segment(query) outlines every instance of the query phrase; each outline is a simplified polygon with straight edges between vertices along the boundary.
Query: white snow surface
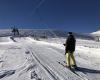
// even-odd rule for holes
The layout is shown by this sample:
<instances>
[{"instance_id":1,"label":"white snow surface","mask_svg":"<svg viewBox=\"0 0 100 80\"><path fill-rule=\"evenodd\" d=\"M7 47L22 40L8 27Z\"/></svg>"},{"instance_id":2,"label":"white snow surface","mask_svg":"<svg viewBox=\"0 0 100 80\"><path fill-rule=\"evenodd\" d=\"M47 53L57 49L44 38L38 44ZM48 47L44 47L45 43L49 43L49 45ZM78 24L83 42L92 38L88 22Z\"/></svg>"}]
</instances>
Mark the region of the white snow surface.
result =
<instances>
[{"instance_id":1,"label":"white snow surface","mask_svg":"<svg viewBox=\"0 0 100 80\"><path fill-rule=\"evenodd\" d=\"M99 31L93 32L91 34L96 36L100 36L100 30L97 30Z\"/></svg>"},{"instance_id":2,"label":"white snow surface","mask_svg":"<svg viewBox=\"0 0 100 80\"><path fill-rule=\"evenodd\" d=\"M9 38L11 37L0 37L0 44L9 44L14 42Z\"/></svg>"},{"instance_id":3,"label":"white snow surface","mask_svg":"<svg viewBox=\"0 0 100 80\"><path fill-rule=\"evenodd\" d=\"M10 37L0 37L0 80L100 80L100 43L91 40L87 40L77 39L76 49L75 53L75 57L77 64L78 68L79 66L81 70L79 71L75 71L78 75L75 74L68 69L64 67L57 62L59 62L63 63L64 60L65 62L65 57L64 53L65 48L64 48L63 44L65 41L65 39L61 38L54 38L45 40L41 39L40 41L35 40L31 37L27 37L15 38L12 41Z\"/></svg>"}]
</instances>

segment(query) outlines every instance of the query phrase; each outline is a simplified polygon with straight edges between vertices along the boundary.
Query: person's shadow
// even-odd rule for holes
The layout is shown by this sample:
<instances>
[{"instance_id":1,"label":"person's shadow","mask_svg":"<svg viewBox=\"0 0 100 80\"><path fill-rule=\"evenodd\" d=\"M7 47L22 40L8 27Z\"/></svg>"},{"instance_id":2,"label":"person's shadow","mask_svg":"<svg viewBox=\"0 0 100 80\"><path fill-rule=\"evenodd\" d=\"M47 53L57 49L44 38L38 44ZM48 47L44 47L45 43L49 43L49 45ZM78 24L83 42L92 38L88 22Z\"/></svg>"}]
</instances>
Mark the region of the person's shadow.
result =
<instances>
[{"instance_id":1,"label":"person's shadow","mask_svg":"<svg viewBox=\"0 0 100 80\"><path fill-rule=\"evenodd\" d=\"M87 68L77 67L79 68L75 71L81 71L85 73L93 73L100 74L100 70L89 69Z\"/></svg>"}]
</instances>

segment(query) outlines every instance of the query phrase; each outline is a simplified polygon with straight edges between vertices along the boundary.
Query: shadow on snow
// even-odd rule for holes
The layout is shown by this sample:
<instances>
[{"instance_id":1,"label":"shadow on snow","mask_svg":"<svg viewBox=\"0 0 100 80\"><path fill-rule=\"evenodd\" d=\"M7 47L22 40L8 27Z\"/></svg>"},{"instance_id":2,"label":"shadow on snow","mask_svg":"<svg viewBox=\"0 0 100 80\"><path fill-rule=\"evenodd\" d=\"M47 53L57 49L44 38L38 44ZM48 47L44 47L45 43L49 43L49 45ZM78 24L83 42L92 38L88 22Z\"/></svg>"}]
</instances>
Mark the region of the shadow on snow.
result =
<instances>
[{"instance_id":1,"label":"shadow on snow","mask_svg":"<svg viewBox=\"0 0 100 80\"><path fill-rule=\"evenodd\" d=\"M78 67L78 70L76 71L81 71L85 73L93 73L100 74L100 70L89 69L87 68Z\"/></svg>"}]
</instances>

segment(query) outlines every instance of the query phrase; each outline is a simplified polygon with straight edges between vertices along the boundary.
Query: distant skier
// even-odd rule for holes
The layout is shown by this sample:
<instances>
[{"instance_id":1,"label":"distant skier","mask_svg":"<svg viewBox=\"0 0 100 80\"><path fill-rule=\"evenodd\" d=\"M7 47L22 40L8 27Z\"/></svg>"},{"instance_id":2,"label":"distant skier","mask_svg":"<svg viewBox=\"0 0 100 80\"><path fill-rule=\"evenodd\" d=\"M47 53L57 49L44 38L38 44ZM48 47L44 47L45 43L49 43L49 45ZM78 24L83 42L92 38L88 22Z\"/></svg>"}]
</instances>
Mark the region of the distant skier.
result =
<instances>
[{"instance_id":1,"label":"distant skier","mask_svg":"<svg viewBox=\"0 0 100 80\"><path fill-rule=\"evenodd\" d=\"M65 48L66 62L67 63L66 68L67 66L70 70L72 68L77 69L77 67L75 59L73 53L74 55L75 48L76 40L72 32L68 32L68 37L65 44L64 43Z\"/></svg>"},{"instance_id":2,"label":"distant skier","mask_svg":"<svg viewBox=\"0 0 100 80\"><path fill-rule=\"evenodd\" d=\"M14 28L16 27L12 28L12 33L15 35L13 36L19 35L19 31L18 28Z\"/></svg>"},{"instance_id":3,"label":"distant skier","mask_svg":"<svg viewBox=\"0 0 100 80\"><path fill-rule=\"evenodd\" d=\"M12 29L12 33L14 34L15 37L16 29L14 26Z\"/></svg>"},{"instance_id":4,"label":"distant skier","mask_svg":"<svg viewBox=\"0 0 100 80\"><path fill-rule=\"evenodd\" d=\"M19 31L17 27L16 30L17 35L19 35Z\"/></svg>"}]
</instances>

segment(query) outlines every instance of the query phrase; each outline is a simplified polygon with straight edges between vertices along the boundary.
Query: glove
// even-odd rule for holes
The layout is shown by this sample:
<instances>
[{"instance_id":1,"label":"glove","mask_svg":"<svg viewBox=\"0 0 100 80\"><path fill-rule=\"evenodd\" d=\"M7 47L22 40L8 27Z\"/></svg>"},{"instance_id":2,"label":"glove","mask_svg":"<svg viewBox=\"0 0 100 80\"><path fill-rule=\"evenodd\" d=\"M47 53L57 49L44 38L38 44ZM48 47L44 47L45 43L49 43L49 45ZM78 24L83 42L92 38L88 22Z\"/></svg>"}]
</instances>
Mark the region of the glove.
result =
<instances>
[{"instance_id":1,"label":"glove","mask_svg":"<svg viewBox=\"0 0 100 80\"><path fill-rule=\"evenodd\" d=\"M66 46L66 44L62 44L65 46Z\"/></svg>"}]
</instances>

